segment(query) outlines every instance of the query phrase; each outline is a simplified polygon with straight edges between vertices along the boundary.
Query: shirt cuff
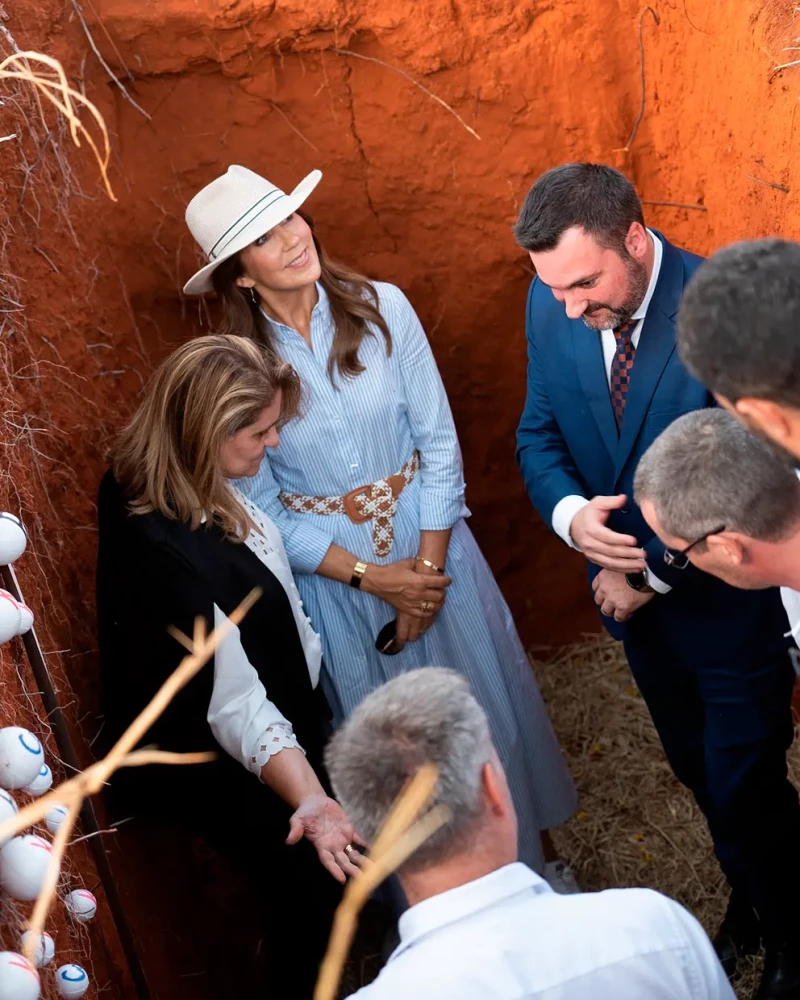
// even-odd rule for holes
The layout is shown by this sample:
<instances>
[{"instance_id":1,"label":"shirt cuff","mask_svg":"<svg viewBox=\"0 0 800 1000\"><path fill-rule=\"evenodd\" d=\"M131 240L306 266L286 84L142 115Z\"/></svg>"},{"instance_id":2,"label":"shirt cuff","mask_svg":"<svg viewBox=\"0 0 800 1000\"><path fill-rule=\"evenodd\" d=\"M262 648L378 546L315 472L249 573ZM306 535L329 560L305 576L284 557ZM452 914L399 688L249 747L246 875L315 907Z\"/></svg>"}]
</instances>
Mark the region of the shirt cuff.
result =
<instances>
[{"instance_id":1,"label":"shirt cuff","mask_svg":"<svg viewBox=\"0 0 800 1000\"><path fill-rule=\"evenodd\" d=\"M553 531L568 545L577 551L581 551L571 537L570 532L571 523L578 512L590 503L585 497L578 495L569 495L562 498L554 507L551 522Z\"/></svg>"},{"instance_id":2,"label":"shirt cuff","mask_svg":"<svg viewBox=\"0 0 800 1000\"><path fill-rule=\"evenodd\" d=\"M249 769L260 778L261 770L272 756L287 748L300 749L305 755L305 752L298 742L290 722L275 723L268 727L255 744L249 759Z\"/></svg>"},{"instance_id":3,"label":"shirt cuff","mask_svg":"<svg viewBox=\"0 0 800 1000\"><path fill-rule=\"evenodd\" d=\"M299 514L291 519L291 532L284 535L284 546L292 569L298 573L315 574L333 542L333 537L308 522L304 523L301 519L312 515ZM278 524L279 531L283 528L283 524Z\"/></svg>"},{"instance_id":4,"label":"shirt cuff","mask_svg":"<svg viewBox=\"0 0 800 1000\"><path fill-rule=\"evenodd\" d=\"M462 492L455 496L451 494L442 494L423 488L420 495L420 530L427 531L447 530L451 528L462 518L469 517L470 513L464 501L464 491L465 487L462 483Z\"/></svg>"},{"instance_id":5,"label":"shirt cuff","mask_svg":"<svg viewBox=\"0 0 800 1000\"><path fill-rule=\"evenodd\" d=\"M652 570L648 567L645 572L648 585L655 591L661 594L665 594L671 591L672 587L661 580L654 574Z\"/></svg>"}]
</instances>

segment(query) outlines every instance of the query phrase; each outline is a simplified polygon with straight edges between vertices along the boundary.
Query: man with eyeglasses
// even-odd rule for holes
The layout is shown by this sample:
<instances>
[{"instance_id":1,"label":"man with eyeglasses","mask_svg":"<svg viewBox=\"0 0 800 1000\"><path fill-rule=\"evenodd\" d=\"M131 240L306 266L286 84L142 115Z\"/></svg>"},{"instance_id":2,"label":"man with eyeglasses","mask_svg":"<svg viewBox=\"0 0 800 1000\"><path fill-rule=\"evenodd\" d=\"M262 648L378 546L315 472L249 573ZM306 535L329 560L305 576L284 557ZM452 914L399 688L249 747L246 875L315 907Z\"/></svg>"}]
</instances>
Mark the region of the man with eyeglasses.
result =
<instances>
[{"instance_id":1,"label":"man with eyeglasses","mask_svg":"<svg viewBox=\"0 0 800 1000\"><path fill-rule=\"evenodd\" d=\"M632 499L634 470L645 451L665 428L684 413L714 406L713 394L684 368L676 351L676 316L683 291L702 261L645 226L641 203L631 183L620 172L603 165L573 163L552 169L540 177L526 197L514 233L536 270L527 301L528 393L517 437L517 456L529 495L541 516L566 543L584 554L595 599L609 633L621 640L636 683L647 704L675 776L691 790L707 818L715 851L734 892L714 945L727 971L733 971L740 955L757 950L763 934L771 954L757 1000L785 997L784 965L774 959L787 935L783 866L750 835L755 815L782 815L786 756L776 755L775 746L784 748L792 676L784 613L777 590L741 592L683 562L691 552L670 556Z\"/></svg>"},{"instance_id":2,"label":"man with eyeglasses","mask_svg":"<svg viewBox=\"0 0 800 1000\"><path fill-rule=\"evenodd\" d=\"M637 468L634 482L635 498L649 526L665 544L664 561L676 570L701 570L747 591L778 585L800 589L800 481L788 461L723 409L705 409L686 414L671 424L646 451ZM767 970L779 968L785 987L780 997L800 997L800 917L797 912L800 895L800 810L797 793L786 777L785 754L793 735L790 701L793 678L788 669L779 675L756 665L740 698L752 697L762 717L761 738L728 746L727 753L748 776L751 808L735 817L741 833L751 841L755 850L771 855L776 873L773 907L759 914L767 947ZM747 706L742 700L740 710L746 714Z\"/></svg>"}]
</instances>

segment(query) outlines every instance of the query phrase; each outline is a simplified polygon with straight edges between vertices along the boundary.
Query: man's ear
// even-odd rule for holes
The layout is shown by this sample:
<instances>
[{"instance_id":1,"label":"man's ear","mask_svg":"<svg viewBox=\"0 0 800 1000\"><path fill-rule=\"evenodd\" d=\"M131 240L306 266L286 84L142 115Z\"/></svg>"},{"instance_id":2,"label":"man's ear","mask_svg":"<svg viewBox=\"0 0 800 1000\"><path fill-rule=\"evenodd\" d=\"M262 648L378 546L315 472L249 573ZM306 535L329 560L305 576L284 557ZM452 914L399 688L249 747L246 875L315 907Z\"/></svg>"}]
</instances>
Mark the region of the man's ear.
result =
<instances>
[{"instance_id":1,"label":"man's ear","mask_svg":"<svg viewBox=\"0 0 800 1000\"><path fill-rule=\"evenodd\" d=\"M758 432L785 449L792 436L792 422L790 409L783 405L769 400L751 397L743 397L736 401L733 407L734 412L747 427Z\"/></svg>"},{"instance_id":2,"label":"man's ear","mask_svg":"<svg viewBox=\"0 0 800 1000\"><path fill-rule=\"evenodd\" d=\"M625 246L629 254L637 260L641 260L646 254L648 243L648 238L647 233L644 227L641 223L635 222L631 224L625 242Z\"/></svg>"},{"instance_id":3,"label":"man's ear","mask_svg":"<svg viewBox=\"0 0 800 1000\"><path fill-rule=\"evenodd\" d=\"M482 784L488 807L495 816L504 816L508 809L508 800L505 790L505 779L497 769L495 764L490 761L483 765L482 776Z\"/></svg>"},{"instance_id":4,"label":"man's ear","mask_svg":"<svg viewBox=\"0 0 800 1000\"><path fill-rule=\"evenodd\" d=\"M745 562L746 556L744 545L737 535L724 532L707 537L706 543L709 553L719 562L732 566L739 566Z\"/></svg>"}]
</instances>

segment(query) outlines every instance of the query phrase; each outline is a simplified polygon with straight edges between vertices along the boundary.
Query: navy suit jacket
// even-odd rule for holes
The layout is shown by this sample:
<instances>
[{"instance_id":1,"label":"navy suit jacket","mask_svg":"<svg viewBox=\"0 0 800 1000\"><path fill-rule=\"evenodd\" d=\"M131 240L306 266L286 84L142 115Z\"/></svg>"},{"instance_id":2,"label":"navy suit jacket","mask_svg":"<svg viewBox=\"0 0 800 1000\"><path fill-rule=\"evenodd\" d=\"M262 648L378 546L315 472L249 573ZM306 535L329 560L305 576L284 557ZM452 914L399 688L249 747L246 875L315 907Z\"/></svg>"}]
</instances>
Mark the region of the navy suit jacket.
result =
<instances>
[{"instance_id":1,"label":"navy suit jacket","mask_svg":"<svg viewBox=\"0 0 800 1000\"><path fill-rule=\"evenodd\" d=\"M695 568L677 570L664 563L664 546L646 523L633 498L633 478L639 459L658 435L681 414L716 404L711 393L684 368L677 353L675 319L684 288L703 258L672 246L659 232L663 252L660 274L642 327L630 382L621 434L617 432L599 334L579 320L570 320L550 289L535 278L530 287L527 305L528 378L527 399L518 432L517 456L528 493L541 516L550 527L555 506L565 495L576 494L586 497L624 493L629 499L626 506L612 513L608 523L613 530L635 536L645 551L649 568L674 591L651 602L670 616L679 615L673 625L688 626L687 615L693 619L691 631L703 630L703 618L716 611L727 627L726 639L733 640L739 629L730 619L744 616L740 627L753 628L752 616L765 603L748 592L739 592ZM602 615L606 628L618 639L624 635L625 625ZM589 562L590 582L600 569Z\"/></svg>"}]
</instances>

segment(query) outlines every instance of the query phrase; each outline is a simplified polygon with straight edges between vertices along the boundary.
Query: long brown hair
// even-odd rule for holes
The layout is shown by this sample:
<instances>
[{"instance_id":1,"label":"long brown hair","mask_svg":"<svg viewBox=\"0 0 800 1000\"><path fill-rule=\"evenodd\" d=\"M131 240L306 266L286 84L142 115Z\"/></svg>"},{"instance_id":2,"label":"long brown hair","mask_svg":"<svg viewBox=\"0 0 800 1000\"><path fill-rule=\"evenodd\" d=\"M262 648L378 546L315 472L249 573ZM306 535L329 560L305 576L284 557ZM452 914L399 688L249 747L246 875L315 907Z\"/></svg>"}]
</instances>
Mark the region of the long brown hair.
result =
<instances>
[{"instance_id":1,"label":"long brown hair","mask_svg":"<svg viewBox=\"0 0 800 1000\"><path fill-rule=\"evenodd\" d=\"M205 519L220 526L228 538L243 542L249 531L247 516L228 487L219 462L221 445L241 430L256 422L263 410L273 402L279 390L282 394L281 425L297 413L300 394L300 380L289 363L275 362L260 345L243 337L214 335L197 338L178 348L160 365L145 390L144 398L128 426L123 431L112 454L112 467L116 479L129 498L129 508L134 515L156 511L170 519L188 522L195 531Z\"/></svg>"},{"instance_id":2,"label":"long brown hair","mask_svg":"<svg viewBox=\"0 0 800 1000\"><path fill-rule=\"evenodd\" d=\"M335 334L328 362L328 373L332 380L335 371L345 378L356 377L366 369L357 356L363 337L374 334L371 325L382 331L388 356L392 350L392 336L379 308L379 297L373 283L345 265L329 260L315 233L312 219L304 213L299 214L309 226L321 266L320 283L327 294L335 327ZM237 286L236 281L244 272L240 254L236 254L221 264L212 274L213 287L223 304L225 315L222 332L248 337L264 345L271 356L277 360L270 320L263 314L258 299L254 300L249 290Z\"/></svg>"}]
</instances>

